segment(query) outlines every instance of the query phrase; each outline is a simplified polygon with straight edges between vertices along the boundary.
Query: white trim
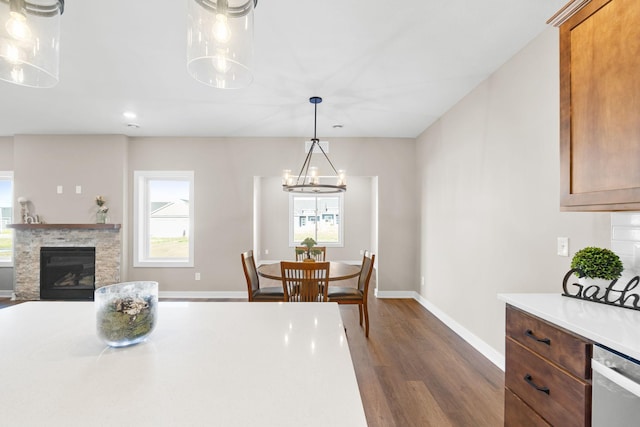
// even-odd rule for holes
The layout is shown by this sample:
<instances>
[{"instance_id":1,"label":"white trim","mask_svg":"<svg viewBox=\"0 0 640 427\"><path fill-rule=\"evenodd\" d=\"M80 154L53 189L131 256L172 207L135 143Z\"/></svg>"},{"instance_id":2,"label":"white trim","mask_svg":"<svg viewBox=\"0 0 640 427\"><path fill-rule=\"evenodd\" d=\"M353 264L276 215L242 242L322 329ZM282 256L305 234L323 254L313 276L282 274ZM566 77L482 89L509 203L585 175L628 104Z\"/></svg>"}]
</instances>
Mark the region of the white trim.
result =
<instances>
[{"instance_id":1,"label":"white trim","mask_svg":"<svg viewBox=\"0 0 640 427\"><path fill-rule=\"evenodd\" d=\"M11 185L11 195L10 193L9 198L11 205L11 222L15 223L19 223L23 222L21 217L19 221L16 221L15 214L14 189L15 189L14 176L14 171L0 171L0 180L9 180ZM0 268L12 268L14 265L14 258L13 260L15 240L13 237L13 230L9 229L12 235L11 258L6 257L0 258Z\"/></svg>"},{"instance_id":2,"label":"white trim","mask_svg":"<svg viewBox=\"0 0 640 427\"><path fill-rule=\"evenodd\" d=\"M447 326L488 359L495 365L503 371L505 371L505 357L482 340L423 297L414 291L415 295L414 299L440 320Z\"/></svg>"},{"instance_id":3,"label":"white trim","mask_svg":"<svg viewBox=\"0 0 640 427\"><path fill-rule=\"evenodd\" d=\"M344 193L327 194L317 193L289 193L289 208L288 212L289 232L289 247L293 248L300 245L300 242L294 241L294 198L315 198L316 216L318 216L318 198L322 198L337 197L339 201L339 225L339 242L324 242L318 241L317 243L319 246L344 248L344 219L345 215L344 210ZM317 235L317 225L318 221L316 221L316 233ZM310 236L315 238L318 236Z\"/></svg>"},{"instance_id":4,"label":"white trim","mask_svg":"<svg viewBox=\"0 0 640 427\"><path fill-rule=\"evenodd\" d=\"M134 171L134 212L133 267L166 267L173 268L194 267L195 210L194 199L195 176L194 171ZM149 180L176 180L189 182L189 259L167 258L169 259L148 258L149 249L148 245L150 205L148 185Z\"/></svg>"},{"instance_id":5,"label":"white trim","mask_svg":"<svg viewBox=\"0 0 640 427\"><path fill-rule=\"evenodd\" d=\"M379 291L377 287L375 290L375 296L378 298L390 298L411 299L416 299L417 292L413 291Z\"/></svg>"},{"instance_id":6,"label":"white trim","mask_svg":"<svg viewBox=\"0 0 640 427\"><path fill-rule=\"evenodd\" d=\"M229 298L240 299L247 299L247 291L159 291L159 298L201 299L225 299Z\"/></svg>"},{"instance_id":7,"label":"white trim","mask_svg":"<svg viewBox=\"0 0 640 427\"><path fill-rule=\"evenodd\" d=\"M505 357L481 339L457 322L452 318L418 293L414 291L379 291L376 287L374 295L378 298L391 298L414 299L427 310L435 316L454 332L458 335L499 368L505 372Z\"/></svg>"},{"instance_id":8,"label":"white trim","mask_svg":"<svg viewBox=\"0 0 640 427\"><path fill-rule=\"evenodd\" d=\"M556 27L559 27L592 0L573 0L568 3L559 11L547 21L547 23Z\"/></svg>"},{"instance_id":9,"label":"white trim","mask_svg":"<svg viewBox=\"0 0 640 427\"><path fill-rule=\"evenodd\" d=\"M14 291L12 290L0 290L0 297L3 298L13 298L14 296Z\"/></svg>"}]
</instances>

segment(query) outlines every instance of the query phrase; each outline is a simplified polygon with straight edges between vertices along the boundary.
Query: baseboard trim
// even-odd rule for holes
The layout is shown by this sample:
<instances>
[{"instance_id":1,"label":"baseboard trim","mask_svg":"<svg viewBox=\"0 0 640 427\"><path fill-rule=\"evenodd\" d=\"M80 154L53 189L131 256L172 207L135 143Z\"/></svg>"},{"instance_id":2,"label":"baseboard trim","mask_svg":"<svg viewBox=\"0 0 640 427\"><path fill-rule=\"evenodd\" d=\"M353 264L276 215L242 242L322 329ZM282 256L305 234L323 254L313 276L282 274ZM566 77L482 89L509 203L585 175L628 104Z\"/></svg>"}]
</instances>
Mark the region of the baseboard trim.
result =
<instances>
[{"instance_id":1,"label":"baseboard trim","mask_svg":"<svg viewBox=\"0 0 640 427\"><path fill-rule=\"evenodd\" d=\"M14 291L12 290L0 290L0 297L5 298L12 298L14 293Z\"/></svg>"},{"instance_id":2,"label":"baseboard trim","mask_svg":"<svg viewBox=\"0 0 640 427\"><path fill-rule=\"evenodd\" d=\"M247 291L159 291L159 298L169 298L192 299L247 299Z\"/></svg>"},{"instance_id":3,"label":"baseboard trim","mask_svg":"<svg viewBox=\"0 0 640 427\"><path fill-rule=\"evenodd\" d=\"M374 295L378 298L387 298L408 299L416 299L416 292L412 291L381 291L376 288L374 291Z\"/></svg>"},{"instance_id":4,"label":"baseboard trim","mask_svg":"<svg viewBox=\"0 0 640 427\"><path fill-rule=\"evenodd\" d=\"M414 299L452 330L504 372L505 370L505 360L504 356L498 352L481 339L453 319L426 299L416 292L415 293Z\"/></svg>"}]
</instances>

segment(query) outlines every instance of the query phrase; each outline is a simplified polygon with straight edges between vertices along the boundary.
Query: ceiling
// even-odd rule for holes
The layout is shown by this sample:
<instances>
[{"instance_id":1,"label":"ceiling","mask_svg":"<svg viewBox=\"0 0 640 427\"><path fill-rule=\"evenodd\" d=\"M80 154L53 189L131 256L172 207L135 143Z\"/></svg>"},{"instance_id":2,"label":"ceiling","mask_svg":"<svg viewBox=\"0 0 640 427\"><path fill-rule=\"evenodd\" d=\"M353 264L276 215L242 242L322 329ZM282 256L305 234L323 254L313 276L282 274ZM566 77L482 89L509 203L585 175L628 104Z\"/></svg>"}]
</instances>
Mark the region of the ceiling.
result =
<instances>
[{"instance_id":1,"label":"ceiling","mask_svg":"<svg viewBox=\"0 0 640 427\"><path fill-rule=\"evenodd\" d=\"M223 90L203 85L189 76L186 69L186 0L67 0L61 21L60 82L52 89L36 89L0 82L0 137L21 134L119 134L145 136L309 137L313 136L313 106L307 99L320 95L325 101L318 106L318 137L415 137L547 27L545 23L568 0L259 0L255 13L254 81L247 89ZM121 114L127 110L135 111L138 117L132 121ZM139 124L139 128L128 127L130 121Z\"/></svg>"}]
</instances>

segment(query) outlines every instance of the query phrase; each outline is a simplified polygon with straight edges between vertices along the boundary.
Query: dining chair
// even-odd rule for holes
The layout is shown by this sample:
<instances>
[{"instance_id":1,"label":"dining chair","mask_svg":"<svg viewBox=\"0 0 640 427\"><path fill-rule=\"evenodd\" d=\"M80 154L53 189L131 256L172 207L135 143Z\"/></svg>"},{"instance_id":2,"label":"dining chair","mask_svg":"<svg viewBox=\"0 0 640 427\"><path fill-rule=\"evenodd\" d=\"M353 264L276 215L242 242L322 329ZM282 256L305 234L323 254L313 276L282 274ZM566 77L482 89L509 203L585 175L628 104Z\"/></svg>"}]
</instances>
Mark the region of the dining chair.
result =
<instances>
[{"instance_id":1,"label":"dining chair","mask_svg":"<svg viewBox=\"0 0 640 427\"><path fill-rule=\"evenodd\" d=\"M252 250L250 250L241 254L243 269L247 283L248 295L248 301L280 302L284 301L284 293L281 286L261 287Z\"/></svg>"},{"instance_id":2,"label":"dining chair","mask_svg":"<svg viewBox=\"0 0 640 427\"><path fill-rule=\"evenodd\" d=\"M314 262L312 263L281 261L282 289L284 293L284 300L292 302L326 302L328 297L328 285L330 262Z\"/></svg>"},{"instance_id":3,"label":"dining chair","mask_svg":"<svg viewBox=\"0 0 640 427\"><path fill-rule=\"evenodd\" d=\"M365 323L365 336L368 337L369 333L368 300L368 288L374 265L375 255L365 251L364 254L360 274L358 278L358 287L339 287L331 286L328 291L328 298L330 302L336 302L339 304L358 304L360 325L363 326L363 312Z\"/></svg>"},{"instance_id":4,"label":"dining chair","mask_svg":"<svg viewBox=\"0 0 640 427\"><path fill-rule=\"evenodd\" d=\"M311 251L310 256L316 261L320 261L324 262L326 259L326 246L314 246L312 250L318 252L315 254ZM296 246L295 249L296 257L296 261L302 261L306 258L307 254L307 246Z\"/></svg>"}]
</instances>

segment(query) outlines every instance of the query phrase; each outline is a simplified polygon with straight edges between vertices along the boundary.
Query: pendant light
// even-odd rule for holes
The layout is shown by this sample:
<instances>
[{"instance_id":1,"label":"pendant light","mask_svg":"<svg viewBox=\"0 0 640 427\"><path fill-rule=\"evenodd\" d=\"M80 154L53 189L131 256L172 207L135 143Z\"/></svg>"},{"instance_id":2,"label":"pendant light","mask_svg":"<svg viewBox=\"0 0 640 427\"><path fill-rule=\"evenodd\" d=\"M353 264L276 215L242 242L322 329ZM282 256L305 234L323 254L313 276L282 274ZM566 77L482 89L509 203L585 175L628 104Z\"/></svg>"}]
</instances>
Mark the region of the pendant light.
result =
<instances>
[{"instance_id":1,"label":"pendant light","mask_svg":"<svg viewBox=\"0 0 640 427\"><path fill-rule=\"evenodd\" d=\"M40 0L36 3L23 0L0 0L0 79L5 81L24 86L43 88L53 87L59 82L59 49L60 19L64 9L64 0Z\"/></svg>"},{"instance_id":2,"label":"pendant light","mask_svg":"<svg viewBox=\"0 0 640 427\"><path fill-rule=\"evenodd\" d=\"M312 97L308 100L314 105L314 134L310 148L308 153L297 177L291 174L291 170L284 170L282 181L283 190L287 192L302 193L337 193L346 191L346 172L343 170L337 171L328 157L319 140L316 135L317 121L317 105L322 102L322 98L318 97ZM323 183L319 174L318 166L312 165L312 157L317 147L324 157L324 158L335 174L336 184Z\"/></svg>"},{"instance_id":3,"label":"pendant light","mask_svg":"<svg viewBox=\"0 0 640 427\"><path fill-rule=\"evenodd\" d=\"M258 0L188 0L187 66L188 71L191 76L202 83L221 89L234 89L247 87L254 79L251 71L253 58L253 12Z\"/></svg>"}]
</instances>

